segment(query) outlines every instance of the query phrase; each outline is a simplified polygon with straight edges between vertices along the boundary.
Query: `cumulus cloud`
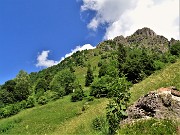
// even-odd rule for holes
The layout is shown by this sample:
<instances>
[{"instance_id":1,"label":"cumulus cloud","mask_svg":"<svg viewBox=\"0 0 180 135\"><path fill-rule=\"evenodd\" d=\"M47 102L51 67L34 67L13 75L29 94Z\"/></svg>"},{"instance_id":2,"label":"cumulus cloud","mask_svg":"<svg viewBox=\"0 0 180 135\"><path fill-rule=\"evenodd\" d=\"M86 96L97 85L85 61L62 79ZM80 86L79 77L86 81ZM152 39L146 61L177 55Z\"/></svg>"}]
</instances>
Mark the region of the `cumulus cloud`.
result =
<instances>
[{"instance_id":1,"label":"cumulus cloud","mask_svg":"<svg viewBox=\"0 0 180 135\"><path fill-rule=\"evenodd\" d=\"M74 53L78 51L88 50L91 49L95 49L95 47L93 47L93 46L89 44L86 44L82 46L76 46L76 48L72 50L71 51L71 52L67 54L63 57L62 57L60 61L61 61L70 56Z\"/></svg>"},{"instance_id":2,"label":"cumulus cloud","mask_svg":"<svg viewBox=\"0 0 180 135\"><path fill-rule=\"evenodd\" d=\"M36 67L49 67L55 65L56 65L60 62L52 60L48 60L48 56L50 51L48 50L46 51L42 51L42 53L38 55L37 60L37 61Z\"/></svg>"},{"instance_id":3,"label":"cumulus cloud","mask_svg":"<svg viewBox=\"0 0 180 135\"><path fill-rule=\"evenodd\" d=\"M49 50L43 51L37 56L37 62L36 67L50 67L54 65L56 65L66 58L70 56L74 53L78 51L93 49L96 47L93 47L93 46L89 44L86 44L82 46L76 46L76 48L72 50L71 51L71 52L67 54L58 61L50 60L49 61L48 56L50 52Z\"/></svg>"},{"instance_id":4,"label":"cumulus cloud","mask_svg":"<svg viewBox=\"0 0 180 135\"><path fill-rule=\"evenodd\" d=\"M88 11L94 11L96 12L95 16L91 19L87 26L88 28L93 30L96 31L99 27L99 26L107 23L106 32L104 36L104 39L111 39L115 37L115 36L122 35L127 36L131 34L138 29L144 27L148 27L154 30L157 34L162 35L163 35L169 39L172 37L178 39L180 38L179 35L179 0L124 0L81 0L83 1L83 5L81 7L81 12Z\"/></svg>"}]
</instances>

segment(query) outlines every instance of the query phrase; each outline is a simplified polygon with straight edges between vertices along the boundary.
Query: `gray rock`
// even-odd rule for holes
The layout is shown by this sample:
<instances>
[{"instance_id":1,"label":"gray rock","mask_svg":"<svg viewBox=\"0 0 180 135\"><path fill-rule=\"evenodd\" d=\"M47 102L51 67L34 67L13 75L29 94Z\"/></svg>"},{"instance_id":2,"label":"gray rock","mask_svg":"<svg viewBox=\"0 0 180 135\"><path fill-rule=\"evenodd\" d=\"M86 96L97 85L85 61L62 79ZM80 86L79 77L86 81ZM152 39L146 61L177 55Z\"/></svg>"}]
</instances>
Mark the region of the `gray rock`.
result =
<instances>
[{"instance_id":1,"label":"gray rock","mask_svg":"<svg viewBox=\"0 0 180 135\"><path fill-rule=\"evenodd\" d=\"M177 97L174 93L179 94L179 92L174 89L176 88L172 87L167 87L169 88L161 88L156 91L152 91L146 95L142 97L134 104L129 107L128 108L126 112L128 113L128 119L131 120L135 119L151 117L160 118L180 118L180 98L178 94ZM172 94L171 92L172 90Z\"/></svg>"}]
</instances>

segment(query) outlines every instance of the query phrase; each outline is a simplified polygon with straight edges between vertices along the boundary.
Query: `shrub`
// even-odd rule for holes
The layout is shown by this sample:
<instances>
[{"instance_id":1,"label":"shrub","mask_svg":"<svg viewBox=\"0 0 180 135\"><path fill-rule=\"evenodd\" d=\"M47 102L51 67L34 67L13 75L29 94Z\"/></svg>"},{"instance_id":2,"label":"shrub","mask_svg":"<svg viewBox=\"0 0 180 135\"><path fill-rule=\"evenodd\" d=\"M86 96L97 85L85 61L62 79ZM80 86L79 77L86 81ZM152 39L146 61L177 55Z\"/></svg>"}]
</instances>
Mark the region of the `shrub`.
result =
<instances>
[{"instance_id":1,"label":"shrub","mask_svg":"<svg viewBox=\"0 0 180 135\"><path fill-rule=\"evenodd\" d=\"M165 65L166 64L160 61L161 60L157 60L153 62L155 63L153 65L155 70L159 70L163 68Z\"/></svg>"},{"instance_id":2,"label":"shrub","mask_svg":"<svg viewBox=\"0 0 180 135\"><path fill-rule=\"evenodd\" d=\"M74 102L83 100L84 95L85 96L83 91L81 87L80 87L78 88L74 91L74 92L71 97L71 101Z\"/></svg>"},{"instance_id":3,"label":"shrub","mask_svg":"<svg viewBox=\"0 0 180 135\"><path fill-rule=\"evenodd\" d=\"M27 106L26 107L27 103L25 100L22 100L19 104L21 109L25 109Z\"/></svg>"},{"instance_id":4,"label":"shrub","mask_svg":"<svg viewBox=\"0 0 180 135\"><path fill-rule=\"evenodd\" d=\"M38 99L38 104L43 105L47 104L48 101L47 98L48 97L42 96Z\"/></svg>"},{"instance_id":5,"label":"shrub","mask_svg":"<svg viewBox=\"0 0 180 135\"><path fill-rule=\"evenodd\" d=\"M180 56L180 42L178 42L174 44L170 47L170 52L173 56L174 55Z\"/></svg>"},{"instance_id":6,"label":"shrub","mask_svg":"<svg viewBox=\"0 0 180 135\"><path fill-rule=\"evenodd\" d=\"M57 92L51 91L49 90L45 92L44 95L47 99L49 101L53 101L59 98L59 96Z\"/></svg>"},{"instance_id":7,"label":"shrub","mask_svg":"<svg viewBox=\"0 0 180 135\"><path fill-rule=\"evenodd\" d=\"M92 122L93 129L97 130L101 130L105 122L105 119L102 117L96 117Z\"/></svg>"},{"instance_id":8,"label":"shrub","mask_svg":"<svg viewBox=\"0 0 180 135\"><path fill-rule=\"evenodd\" d=\"M29 108L36 106L35 105L35 98L33 96L29 96L27 100L27 102L26 107Z\"/></svg>"},{"instance_id":9,"label":"shrub","mask_svg":"<svg viewBox=\"0 0 180 135\"><path fill-rule=\"evenodd\" d=\"M91 85L91 87L90 96L99 97L106 97L109 92L109 83L112 82L113 78L108 76L102 76L102 77L95 80Z\"/></svg>"},{"instance_id":10,"label":"shrub","mask_svg":"<svg viewBox=\"0 0 180 135\"><path fill-rule=\"evenodd\" d=\"M105 117L99 116L101 117L95 117L97 118L93 119L92 124L92 128L95 130L101 131L102 134L107 135L109 131L108 130L108 124Z\"/></svg>"},{"instance_id":11,"label":"shrub","mask_svg":"<svg viewBox=\"0 0 180 135\"><path fill-rule=\"evenodd\" d=\"M88 98L87 96L87 101L93 101L94 99L94 97L90 96Z\"/></svg>"}]
</instances>

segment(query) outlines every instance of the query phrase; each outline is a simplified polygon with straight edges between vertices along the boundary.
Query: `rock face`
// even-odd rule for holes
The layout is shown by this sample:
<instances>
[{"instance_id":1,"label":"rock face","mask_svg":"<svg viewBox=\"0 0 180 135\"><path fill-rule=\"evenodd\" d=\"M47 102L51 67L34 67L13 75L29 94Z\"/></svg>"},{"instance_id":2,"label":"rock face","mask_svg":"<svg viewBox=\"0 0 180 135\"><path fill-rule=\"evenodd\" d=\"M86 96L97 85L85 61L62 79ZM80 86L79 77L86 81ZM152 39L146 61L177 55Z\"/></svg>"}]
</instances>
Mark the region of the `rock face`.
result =
<instances>
[{"instance_id":1,"label":"rock face","mask_svg":"<svg viewBox=\"0 0 180 135\"><path fill-rule=\"evenodd\" d=\"M149 28L145 27L141 29L139 29L133 34L136 35L140 35L148 37L153 37L157 36L155 32Z\"/></svg>"},{"instance_id":2,"label":"rock face","mask_svg":"<svg viewBox=\"0 0 180 135\"><path fill-rule=\"evenodd\" d=\"M118 36L116 37L112 40L108 40L100 43L97 47L98 48L100 48L102 50L110 50L117 49L118 47L117 45L120 44L124 44L122 45L133 47L137 47L142 48L140 47L147 48L151 49L155 51L161 52L163 53L168 51L170 46L171 45L177 42L177 40L173 39L172 38L169 42L167 38L163 37L165 36L158 35L152 30L149 28L145 27L141 29L139 29L130 36L125 37L121 36ZM115 46L112 45L112 43L116 45Z\"/></svg>"},{"instance_id":3,"label":"rock face","mask_svg":"<svg viewBox=\"0 0 180 135\"><path fill-rule=\"evenodd\" d=\"M146 95L140 98L134 105L130 106L127 110L128 115L128 119L134 119L151 117L160 118L180 118L180 92L178 91L173 87L170 87L166 88L161 88L155 91L152 91Z\"/></svg>"}]
</instances>

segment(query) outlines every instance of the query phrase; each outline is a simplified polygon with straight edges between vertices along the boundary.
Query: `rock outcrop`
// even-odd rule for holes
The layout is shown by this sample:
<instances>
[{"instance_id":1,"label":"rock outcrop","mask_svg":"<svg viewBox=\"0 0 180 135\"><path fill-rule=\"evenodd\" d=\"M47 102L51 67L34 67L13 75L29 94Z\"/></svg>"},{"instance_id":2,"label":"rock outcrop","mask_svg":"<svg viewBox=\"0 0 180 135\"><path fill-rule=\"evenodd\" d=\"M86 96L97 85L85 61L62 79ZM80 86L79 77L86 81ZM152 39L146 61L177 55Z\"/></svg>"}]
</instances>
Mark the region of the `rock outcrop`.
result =
<instances>
[{"instance_id":1,"label":"rock outcrop","mask_svg":"<svg viewBox=\"0 0 180 135\"><path fill-rule=\"evenodd\" d=\"M147 37L154 37L158 35L152 30L149 28L145 27L141 29L139 29L133 34L136 35L141 35Z\"/></svg>"},{"instance_id":2,"label":"rock outcrop","mask_svg":"<svg viewBox=\"0 0 180 135\"><path fill-rule=\"evenodd\" d=\"M146 95L142 97L134 104L127 109L128 117L129 120L143 118L151 117L160 118L180 118L180 91L176 91L178 90L174 87L169 87L167 88L161 88L155 91L152 91L150 92Z\"/></svg>"},{"instance_id":3,"label":"rock outcrop","mask_svg":"<svg viewBox=\"0 0 180 135\"><path fill-rule=\"evenodd\" d=\"M130 36L125 37L121 36L123 35L115 37L113 40L110 40L102 42L96 47L99 48L102 50L111 50L119 48L116 45L121 44L125 45L126 46L137 47L141 48L141 47L145 48L149 48L155 51L161 52L163 53L168 51L170 46L178 41L172 38L169 42L167 38L163 37L165 36L158 35L152 30L149 28L145 27L141 29L139 29ZM115 46L112 46L112 43L115 44Z\"/></svg>"}]
</instances>

